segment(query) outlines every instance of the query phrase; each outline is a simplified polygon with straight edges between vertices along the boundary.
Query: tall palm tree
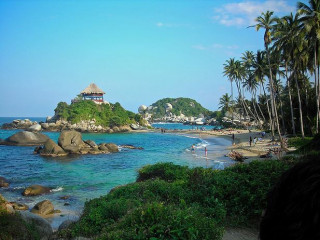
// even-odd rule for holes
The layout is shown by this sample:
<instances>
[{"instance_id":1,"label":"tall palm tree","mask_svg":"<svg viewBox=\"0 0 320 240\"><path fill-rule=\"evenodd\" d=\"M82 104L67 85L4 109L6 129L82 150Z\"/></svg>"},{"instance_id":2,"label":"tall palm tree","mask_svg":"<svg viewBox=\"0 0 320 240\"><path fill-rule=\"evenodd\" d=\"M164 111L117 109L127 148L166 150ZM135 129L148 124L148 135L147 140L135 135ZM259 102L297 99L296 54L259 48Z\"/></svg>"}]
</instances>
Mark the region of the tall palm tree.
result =
<instances>
[{"instance_id":1,"label":"tall palm tree","mask_svg":"<svg viewBox=\"0 0 320 240\"><path fill-rule=\"evenodd\" d=\"M319 70L319 63L318 58L319 58L318 54L320 46L319 42L320 38L320 0L309 0L309 6L304 3L300 2L297 3L298 12L300 13L302 17L300 19L304 26L303 30L305 31L305 35L307 40L308 40L309 44L313 51L313 55L311 59L313 59L314 64L314 68L315 86L316 98L317 110L316 133L320 132L319 131L320 111L319 107L320 103L320 93Z\"/></svg>"},{"instance_id":2,"label":"tall palm tree","mask_svg":"<svg viewBox=\"0 0 320 240\"><path fill-rule=\"evenodd\" d=\"M290 69L288 69L290 63L293 61L292 56L292 52L294 51L296 38L298 37L298 33L300 29L299 18L299 14L293 15L291 12L291 14L282 18L277 19L277 23L273 29L274 33L274 46L275 50L279 51L281 55L281 58L284 63L285 73L288 90L291 117L292 133L296 136L294 117L293 106L292 101L292 97L289 77L290 73L289 74Z\"/></svg>"},{"instance_id":3,"label":"tall palm tree","mask_svg":"<svg viewBox=\"0 0 320 240\"><path fill-rule=\"evenodd\" d=\"M231 84L231 101L233 104L233 88L234 74L235 60L234 58L230 58L229 61L228 59L224 65L224 76L227 76ZM232 105L230 109L232 113L232 123L233 125L234 117L233 110L233 106Z\"/></svg>"},{"instance_id":4,"label":"tall palm tree","mask_svg":"<svg viewBox=\"0 0 320 240\"><path fill-rule=\"evenodd\" d=\"M275 118L278 132L280 141L282 142L282 138L280 130L279 123L277 115L277 110L275 106L274 89L273 83L272 72L270 61L269 50L269 45L271 42L271 31L272 25L276 22L276 18L272 17L273 13L272 11L267 11L266 13L262 13L261 16L260 16L255 19L257 23L255 27L258 32L260 28L264 28L265 29L264 38L264 43L266 51L269 67L269 75L270 73L269 80L270 88L271 107L273 118ZM272 138L274 139L274 131L272 134Z\"/></svg>"}]
</instances>

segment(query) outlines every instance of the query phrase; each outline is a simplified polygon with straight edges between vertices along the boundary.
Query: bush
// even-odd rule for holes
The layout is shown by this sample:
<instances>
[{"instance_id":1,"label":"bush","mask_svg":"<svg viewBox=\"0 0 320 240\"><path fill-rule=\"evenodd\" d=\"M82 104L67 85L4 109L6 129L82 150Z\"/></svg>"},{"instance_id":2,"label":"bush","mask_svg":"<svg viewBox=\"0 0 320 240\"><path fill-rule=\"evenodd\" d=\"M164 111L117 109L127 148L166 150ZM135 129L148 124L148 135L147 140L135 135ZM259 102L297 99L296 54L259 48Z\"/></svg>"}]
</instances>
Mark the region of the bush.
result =
<instances>
[{"instance_id":1,"label":"bush","mask_svg":"<svg viewBox=\"0 0 320 240\"><path fill-rule=\"evenodd\" d=\"M144 181L149 179L153 179L157 178L170 182L178 180L182 180L186 179L188 170L188 167L184 166L175 165L172 163L156 163L158 164L144 166L138 171L138 175L137 182Z\"/></svg>"},{"instance_id":2,"label":"bush","mask_svg":"<svg viewBox=\"0 0 320 240\"><path fill-rule=\"evenodd\" d=\"M63 232L64 236L74 237L78 235L105 239L221 239L224 224L239 226L248 225L260 218L262 210L266 207L266 196L281 174L292 165L292 161L284 161L266 160L264 161L255 161L248 164L239 164L224 170L218 170L199 168L190 169L186 167L175 165L171 163L160 163L143 167L139 171L137 182L113 189L108 195L86 202L83 214L78 222L69 229Z\"/></svg>"}]
</instances>

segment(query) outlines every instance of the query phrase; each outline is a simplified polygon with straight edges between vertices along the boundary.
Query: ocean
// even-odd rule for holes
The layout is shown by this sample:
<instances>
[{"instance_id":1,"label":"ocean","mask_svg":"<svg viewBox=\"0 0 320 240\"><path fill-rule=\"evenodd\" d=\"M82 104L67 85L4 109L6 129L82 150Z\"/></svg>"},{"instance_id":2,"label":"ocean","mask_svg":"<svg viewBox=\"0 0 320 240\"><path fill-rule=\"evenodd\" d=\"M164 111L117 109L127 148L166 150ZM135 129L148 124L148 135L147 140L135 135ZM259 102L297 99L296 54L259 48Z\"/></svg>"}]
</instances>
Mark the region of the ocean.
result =
<instances>
[{"instance_id":1,"label":"ocean","mask_svg":"<svg viewBox=\"0 0 320 240\"><path fill-rule=\"evenodd\" d=\"M48 219L55 230L64 220L78 218L83 208L85 201L107 194L114 187L136 181L137 170L143 166L160 162L170 162L191 167L206 167L220 169L232 164L232 160L225 157L226 152L225 147L231 144L230 140L220 138L213 138L203 139L194 135L163 133L149 133L124 133L116 134L86 133L82 134L84 140L92 140L97 143L110 142L120 145L130 144L139 147L143 147L143 150L123 149L118 153L102 155L92 155L70 156L59 158L44 157L33 154L34 147L10 146L0 146L0 176L4 177L10 181L10 188L0 188L0 192L8 201L16 201L27 204L31 208L37 203L48 198L54 205L55 209L62 210L62 214ZM21 195L23 189L32 184L38 184L53 188L51 194L33 197L25 197ZM4 139L21 130L0 130L0 138ZM57 142L60 133L54 132L42 132ZM18 118L0 118L0 125L13 120ZM33 121L45 121L45 118L28 118ZM196 147L196 151L191 153L190 149L193 143ZM208 150L209 157L205 157L204 150L205 146ZM71 198L61 201L60 197L67 195ZM165 128L171 128L172 125L160 124ZM176 128L185 126L177 124Z\"/></svg>"}]
</instances>

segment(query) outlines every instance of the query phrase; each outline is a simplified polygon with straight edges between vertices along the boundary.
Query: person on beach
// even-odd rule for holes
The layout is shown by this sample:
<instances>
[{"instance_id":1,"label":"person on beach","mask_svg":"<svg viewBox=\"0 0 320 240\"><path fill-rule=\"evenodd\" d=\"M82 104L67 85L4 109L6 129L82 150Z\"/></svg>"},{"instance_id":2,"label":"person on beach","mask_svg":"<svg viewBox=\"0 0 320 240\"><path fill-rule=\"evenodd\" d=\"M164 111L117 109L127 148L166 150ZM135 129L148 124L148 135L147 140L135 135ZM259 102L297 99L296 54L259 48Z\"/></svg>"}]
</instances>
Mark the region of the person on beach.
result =
<instances>
[{"instance_id":1,"label":"person on beach","mask_svg":"<svg viewBox=\"0 0 320 240\"><path fill-rule=\"evenodd\" d=\"M207 157L207 148L205 146L205 157Z\"/></svg>"},{"instance_id":2,"label":"person on beach","mask_svg":"<svg viewBox=\"0 0 320 240\"><path fill-rule=\"evenodd\" d=\"M269 193L267 197L267 206L264 212L260 225L260 240L313 240L320 239L320 166L320 162L316 155L308 160L306 160L297 164L283 174L278 182Z\"/></svg>"},{"instance_id":3,"label":"person on beach","mask_svg":"<svg viewBox=\"0 0 320 240\"><path fill-rule=\"evenodd\" d=\"M232 145L236 144L235 143L234 140L235 142L235 136L236 135L232 134Z\"/></svg>"},{"instance_id":4,"label":"person on beach","mask_svg":"<svg viewBox=\"0 0 320 240\"><path fill-rule=\"evenodd\" d=\"M195 148L194 143L191 148L191 151L194 152L195 150Z\"/></svg>"},{"instance_id":5,"label":"person on beach","mask_svg":"<svg viewBox=\"0 0 320 240\"><path fill-rule=\"evenodd\" d=\"M257 141L257 138L255 136L253 140L254 145L256 145Z\"/></svg>"},{"instance_id":6,"label":"person on beach","mask_svg":"<svg viewBox=\"0 0 320 240\"><path fill-rule=\"evenodd\" d=\"M250 148L252 145L252 136L250 136L249 140Z\"/></svg>"}]
</instances>

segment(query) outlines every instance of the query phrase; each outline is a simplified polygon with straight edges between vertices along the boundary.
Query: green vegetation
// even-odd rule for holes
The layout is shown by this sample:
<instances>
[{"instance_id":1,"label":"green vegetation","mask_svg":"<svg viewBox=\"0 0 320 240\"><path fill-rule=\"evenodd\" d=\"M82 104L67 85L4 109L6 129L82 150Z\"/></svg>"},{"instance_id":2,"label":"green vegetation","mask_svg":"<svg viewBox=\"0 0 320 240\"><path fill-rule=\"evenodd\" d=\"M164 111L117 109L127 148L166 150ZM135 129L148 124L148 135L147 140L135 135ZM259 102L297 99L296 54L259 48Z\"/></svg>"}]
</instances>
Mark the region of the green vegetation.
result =
<instances>
[{"instance_id":1,"label":"green vegetation","mask_svg":"<svg viewBox=\"0 0 320 240\"><path fill-rule=\"evenodd\" d=\"M210 115L211 112L207 109L203 107L196 101L192 99L188 98L184 98L180 97L182 98L166 98L159 100L151 105L153 108L152 110L148 110L148 112L152 113L154 118L157 118L164 117L166 113L166 111L165 107L167 103L170 103L173 107L171 112L176 115L178 116L182 113L186 116L193 116L197 117L200 113L206 116Z\"/></svg>"},{"instance_id":2,"label":"green vegetation","mask_svg":"<svg viewBox=\"0 0 320 240\"><path fill-rule=\"evenodd\" d=\"M295 147L298 149L292 153L296 153L304 155L314 155L319 156L320 154L320 134L316 134L313 138L309 137L307 137L303 139L300 137L290 138L288 141L288 145L291 146Z\"/></svg>"},{"instance_id":3,"label":"green vegetation","mask_svg":"<svg viewBox=\"0 0 320 240\"><path fill-rule=\"evenodd\" d=\"M120 126L138 122L142 124L142 119L140 115L134 113L126 110L119 103L111 104L103 104L99 105L89 100L82 100L69 105L64 102L59 102L55 110L55 116L59 119L70 121L72 123L77 123L83 120L89 120L94 119L96 120L96 124L104 126Z\"/></svg>"},{"instance_id":4,"label":"green vegetation","mask_svg":"<svg viewBox=\"0 0 320 240\"><path fill-rule=\"evenodd\" d=\"M94 237L100 239L222 239L225 225L239 226L256 224L266 204L266 195L279 178L281 174L291 166L293 161L283 161L267 160L262 162L256 161L249 164L239 164L224 170L218 170L199 168L192 169L170 163L160 163L143 167L138 173L137 182L113 189L108 195L86 202L83 214L78 222L74 224L68 229L60 232L61 236L69 238L80 236Z\"/></svg>"},{"instance_id":5,"label":"green vegetation","mask_svg":"<svg viewBox=\"0 0 320 240\"><path fill-rule=\"evenodd\" d=\"M285 133L298 134L302 137L319 133L320 119L320 109L319 48L320 44L319 39L320 26L319 22L320 10L320 0L309 0L308 3L298 2L296 12L282 17L275 16L272 10L261 13L255 20L255 30L264 30L264 37L260 39L264 44L264 48L255 52L245 50L240 59L230 58L224 63L224 72L231 84L231 96L226 100L226 95L222 95L223 104L225 108L229 106L243 117L248 117L262 127L259 122L263 121L266 129L270 128L273 137L278 132L280 141ZM234 95L233 90L237 90Z\"/></svg>"}]
</instances>

